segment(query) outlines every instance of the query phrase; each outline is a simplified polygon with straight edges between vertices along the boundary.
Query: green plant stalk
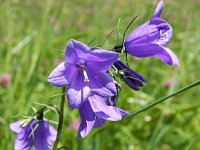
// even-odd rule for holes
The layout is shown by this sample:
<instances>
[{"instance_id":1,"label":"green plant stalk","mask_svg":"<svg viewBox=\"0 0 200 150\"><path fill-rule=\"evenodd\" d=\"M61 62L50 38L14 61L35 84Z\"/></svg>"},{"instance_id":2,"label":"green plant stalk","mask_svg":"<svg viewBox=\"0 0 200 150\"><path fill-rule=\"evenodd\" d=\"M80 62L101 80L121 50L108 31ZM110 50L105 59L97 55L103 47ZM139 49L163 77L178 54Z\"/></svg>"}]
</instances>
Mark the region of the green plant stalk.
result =
<instances>
[{"instance_id":1,"label":"green plant stalk","mask_svg":"<svg viewBox=\"0 0 200 150\"><path fill-rule=\"evenodd\" d=\"M164 135L163 131L163 125L165 116L164 114L160 114L162 115L160 116L155 128L154 129L151 135L151 138L149 140L148 144L147 144L149 148L147 149L153 149L153 146L157 144L155 143L159 143L158 142L162 137ZM168 93L169 94L173 93L174 91L175 93L175 87L173 84L171 88L170 86L170 89ZM176 83L175 82L177 78L177 76L173 76L172 83ZM170 100L164 105L168 107L170 103ZM166 131L164 127L164 131L167 132L167 129ZM163 135L161 135L162 133Z\"/></svg>"},{"instance_id":2,"label":"green plant stalk","mask_svg":"<svg viewBox=\"0 0 200 150\"><path fill-rule=\"evenodd\" d=\"M200 84L200 80L197 81L177 91L172 94L162 98L154 102L149 104L142 108L134 112L129 114L128 116L124 117L125 118L121 120L125 120L138 114L158 104L168 99L181 93L185 91L190 89L191 88L198 86Z\"/></svg>"},{"instance_id":3,"label":"green plant stalk","mask_svg":"<svg viewBox=\"0 0 200 150\"><path fill-rule=\"evenodd\" d=\"M60 104L59 115L59 121L57 129L57 134L55 142L53 148L53 150L57 150L57 147L60 140L62 130L63 120L64 105L65 99L65 95L66 87L63 87L62 90L62 95Z\"/></svg>"}]
</instances>

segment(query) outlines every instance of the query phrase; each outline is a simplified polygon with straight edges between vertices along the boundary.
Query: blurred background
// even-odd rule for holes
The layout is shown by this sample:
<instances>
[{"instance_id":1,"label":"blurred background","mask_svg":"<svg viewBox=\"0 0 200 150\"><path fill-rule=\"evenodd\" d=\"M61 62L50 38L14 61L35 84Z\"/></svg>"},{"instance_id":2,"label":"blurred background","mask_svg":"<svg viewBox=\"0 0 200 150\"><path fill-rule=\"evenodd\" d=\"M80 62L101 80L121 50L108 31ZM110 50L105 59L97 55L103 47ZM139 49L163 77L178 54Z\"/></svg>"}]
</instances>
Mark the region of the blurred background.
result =
<instances>
[{"instance_id":1,"label":"blurred background","mask_svg":"<svg viewBox=\"0 0 200 150\"><path fill-rule=\"evenodd\" d=\"M139 15L128 31L129 33L138 26L150 19L154 12L159 0L92 0L79 0L69 1L61 0L57 1L49 0L25 0L0 0L0 91L0 149L13 149L14 142L16 136L9 128L9 124L17 120L22 116L32 115L34 112L32 106L38 109L45 105L59 105L60 99L61 89L51 85L46 81L49 74L53 69L60 62L64 61L64 52L67 42L72 38L88 44L93 39L92 46L97 45L113 30L117 31L117 26L119 18L121 19L119 32L123 33L126 27L133 17ZM93 136L94 131L85 139L80 142L76 140L77 129L79 124L79 115L77 110L71 111L66 101L65 108L64 121L61 145L69 147L71 149L102 150L106 149L123 150L199 150L200 148L200 86L193 89L164 102L126 121L118 123L112 124L112 128L105 129L102 133ZM139 91L135 92L122 83L123 88L120 94L119 103L119 107L131 112L135 111L147 104L172 93L181 88L199 79L200 79L200 20L200 0L183 1L181 0L166 0L162 17L170 23L174 30L173 37L168 47L176 53L180 61L180 67L175 67L169 66L154 58L137 59L133 57L129 56L129 65L136 71L144 76L149 82ZM108 49L112 48L117 42L117 32L114 32L104 44L103 48ZM48 112L46 116L55 128L58 116L53 112Z\"/></svg>"}]
</instances>

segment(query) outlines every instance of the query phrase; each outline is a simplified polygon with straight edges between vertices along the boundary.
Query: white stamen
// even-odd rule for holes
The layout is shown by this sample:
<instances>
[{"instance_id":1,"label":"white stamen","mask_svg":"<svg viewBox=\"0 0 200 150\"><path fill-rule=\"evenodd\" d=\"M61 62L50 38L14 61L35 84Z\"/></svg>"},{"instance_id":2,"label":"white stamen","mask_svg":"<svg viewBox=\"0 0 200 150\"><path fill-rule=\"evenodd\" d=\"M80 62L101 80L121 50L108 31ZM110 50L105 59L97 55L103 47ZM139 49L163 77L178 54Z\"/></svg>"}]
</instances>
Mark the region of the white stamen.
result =
<instances>
[{"instance_id":1,"label":"white stamen","mask_svg":"<svg viewBox=\"0 0 200 150\"><path fill-rule=\"evenodd\" d=\"M89 82L89 79L86 71L84 70L83 69L84 81L85 82Z\"/></svg>"},{"instance_id":2,"label":"white stamen","mask_svg":"<svg viewBox=\"0 0 200 150\"><path fill-rule=\"evenodd\" d=\"M164 33L160 40L165 41L163 42L168 42L169 38L168 40L168 36L167 33Z\"/></svg>"}]
</instances>

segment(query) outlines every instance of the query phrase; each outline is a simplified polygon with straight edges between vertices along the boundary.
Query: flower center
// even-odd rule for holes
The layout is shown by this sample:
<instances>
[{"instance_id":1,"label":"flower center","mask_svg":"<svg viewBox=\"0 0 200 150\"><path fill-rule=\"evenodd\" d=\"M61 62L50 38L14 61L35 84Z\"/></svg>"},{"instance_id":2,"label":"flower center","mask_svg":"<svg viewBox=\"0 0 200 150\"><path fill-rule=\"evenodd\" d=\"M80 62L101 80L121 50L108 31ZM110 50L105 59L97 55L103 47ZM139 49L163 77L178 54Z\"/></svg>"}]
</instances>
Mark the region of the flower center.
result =
<instances>
[{"instance_id":1,"label":"flower center","mask_svg":"<svg viewBox=\"0 0 200 150\"><path fill-rule=\"evenodd\" d=\"M116 104L118 100L117 99L117 95L111 97L105 98L105 103L106 101L107 105L112 106L116 106Z\"/></svg>"},{"instance_id":2,"label":"flower center","mask_svg":"<svg viewBox=\"0 0 200 150\"><path fill-rule=\"evenodd\" d=\"M164 33L160 39L161 40L165 42L167 42L169 39L167 33Z\"/></svg>"},{"instance_id":3,"label":"flower center","mask_svg":"<svg viewBox=\"0 0 200 150\"><path fill-rule=\"evenodd\" d=\"M79 59L79 63L78 61L77 65L79 72L83 74L84 78L84 82L89 82L89 80L86 70L86 61L83 59Z\"/></svg>"}]
</instances>

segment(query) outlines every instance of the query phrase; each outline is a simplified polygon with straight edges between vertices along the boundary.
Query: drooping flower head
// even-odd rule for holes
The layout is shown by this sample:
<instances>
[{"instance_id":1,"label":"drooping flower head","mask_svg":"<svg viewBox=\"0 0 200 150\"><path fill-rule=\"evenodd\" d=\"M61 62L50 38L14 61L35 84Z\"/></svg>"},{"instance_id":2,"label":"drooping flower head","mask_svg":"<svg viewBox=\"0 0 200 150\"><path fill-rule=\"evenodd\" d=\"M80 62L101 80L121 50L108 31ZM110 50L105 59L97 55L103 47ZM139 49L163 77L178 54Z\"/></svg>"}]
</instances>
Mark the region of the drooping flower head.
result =
<instances>
[{"instance_id":1,"label":"drooping flower head","mask_svg":"<svg viewBox=\"0 0 200 150\"><path fill-rule=\"evenodd\" d=\"M127 115L128 113L121 109L116 106L115 107L116 101L115 96L107 98L103 98L97 95L92 95L88 97L88 100L83 103L79 109L80 114L81 118L81 123L79 128L78 137L84 137L88 135L94 127L95 128L102 127L105 123L107 121L117 121L121 120L123 116Z\"/></svg>"},{"instance_id":2,"label":"drooping flower head","mask_svg":"<svg viewBox=\"0 0 200 150\"><path fill-rule=\"evenodd\" d=\"M48 121L44 120L43 119L43 112L39 111L38 112L36 117L30 117L24 120L21 120L10 124L10 127L13 132L17 133L17 136L15 142L14 149L17 150L26 150L31 149L32 146L34 149L35 150L48 150L52 148L52 141L53 143L56 139L57 132L55 128L50 125L49 125Z\"/></svg>"},{"instance_id":3,"label":"drooping flower head","mask_svg":"<svg viewBox=\"0 0 200 150\"><path fill-rule=\"evenodd\" d=\"M65 62L59 64L51 73L48 78L49 82L54 85L60 87L68 86L68 89L66 93L68 100L69 104L72 109L78 108L88 97L92 93L99 95L103 97L107 97L115 95L117 91L114 83L112 78L106 73L118 58L118 54L117 53L100 49L91 50L91 48L84 44L80 42L74 40L70 40L67 46L65 56Z\"/></svg>"},{"instance_id":4,"label":"drooping flower head","mask_svg":"<svg viewBox=\"0 0 200 150\"><path fill-rule=\"evenodd\" d=\"M155 9L154 15L150 20L137 28L128 36L124 43L125 48L128 53L132 55L140 58L151 57L157 57L161 59L164 62L170 65L179 65L179 61L177 57L170 49L166 47L167 45L170 41L172 37L172 32L173 34L172 28L169 23L164 20L164 19L160 18L163 8L163 0L161 0L157 6L156 11Z\"/></svg>"},{"instance_id":5,"label":"drooping flower head","mask_svg":"<svg viewBox=\"0 0 200 150\"><path fill-rule=\"evenodd\" d=\"M139 90L139 88L143 86L143 82L147 82L145 78L133 70L131 69L122 62L123 61L118 60L118 61L114 63L114 65L119 72L119 77L131 88L135 90Z\"/></svg>"}]
</instances>

